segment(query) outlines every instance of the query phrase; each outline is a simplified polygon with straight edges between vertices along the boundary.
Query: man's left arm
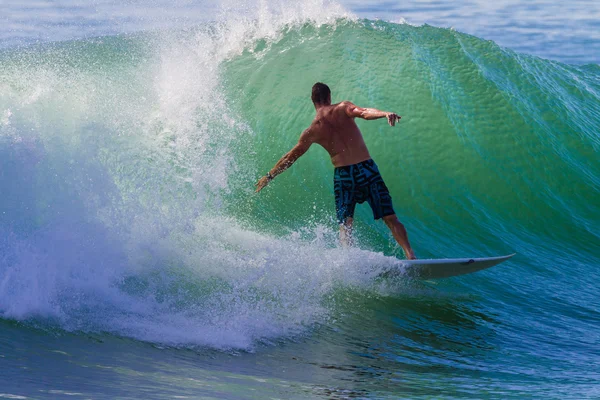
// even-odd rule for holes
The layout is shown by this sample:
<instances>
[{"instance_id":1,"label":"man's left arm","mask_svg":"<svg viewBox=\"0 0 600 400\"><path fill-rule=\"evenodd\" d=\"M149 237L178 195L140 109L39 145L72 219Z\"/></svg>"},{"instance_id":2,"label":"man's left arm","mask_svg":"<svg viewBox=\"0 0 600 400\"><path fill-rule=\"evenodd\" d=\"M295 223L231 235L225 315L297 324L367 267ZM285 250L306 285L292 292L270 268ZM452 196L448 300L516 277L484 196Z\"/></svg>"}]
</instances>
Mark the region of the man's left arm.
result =
<instances>
[{"instance_id":1,"label":"man's left arm","mask_svg":"<svg viewBox=\"0 0 600 400\"><path fill-rule=\"evenodd\" d=\"M300 157L307 151L314 141L314 139L309 128L302 133L297 144L279 160L271 170L256 183L256 192L260 191L278 175L285 171L287 169Z\"/></svg>"},{"instance_id":2,"label":"man's left arm","mask_svg":"<svg viewBox=\"0 0 600 400\"><path fill-rule=\"evenodd\" d=\"M350 102L345 102L345 107L346 115L352 118L361 118L367 120L372 120L382 118L387 118L388 124L393 127L401 118L400 116L395 113L391 112L383 111L373 108L367 108L359 107L355 105Z\"/></svg>"}]
</instances>

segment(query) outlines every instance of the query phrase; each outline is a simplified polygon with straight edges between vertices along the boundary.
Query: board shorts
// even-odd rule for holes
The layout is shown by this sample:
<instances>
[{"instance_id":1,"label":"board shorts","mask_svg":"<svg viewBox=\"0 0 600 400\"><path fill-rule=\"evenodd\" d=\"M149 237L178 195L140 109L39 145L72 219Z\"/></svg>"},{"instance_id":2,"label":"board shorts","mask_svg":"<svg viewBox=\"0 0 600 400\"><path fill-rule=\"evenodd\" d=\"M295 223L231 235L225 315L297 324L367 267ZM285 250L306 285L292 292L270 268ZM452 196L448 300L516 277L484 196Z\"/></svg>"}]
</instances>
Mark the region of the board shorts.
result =
<instances>
[{"instance_id":1,"label":"board shorts","mask_svg":"<svg viewBox=\"0 0 600 400\"><path fill-rule=\"evenodd\" d=\"M335 168L334 173L334 188L337 220L342 225L348 217L353 217L355 209L357 203L362 203L367 201L373 211L373 215L376 220L395 213L390 195L388 189L381 176L377 166L373 160L371 159L359 163Z\"/></svg>"}]
</instances>

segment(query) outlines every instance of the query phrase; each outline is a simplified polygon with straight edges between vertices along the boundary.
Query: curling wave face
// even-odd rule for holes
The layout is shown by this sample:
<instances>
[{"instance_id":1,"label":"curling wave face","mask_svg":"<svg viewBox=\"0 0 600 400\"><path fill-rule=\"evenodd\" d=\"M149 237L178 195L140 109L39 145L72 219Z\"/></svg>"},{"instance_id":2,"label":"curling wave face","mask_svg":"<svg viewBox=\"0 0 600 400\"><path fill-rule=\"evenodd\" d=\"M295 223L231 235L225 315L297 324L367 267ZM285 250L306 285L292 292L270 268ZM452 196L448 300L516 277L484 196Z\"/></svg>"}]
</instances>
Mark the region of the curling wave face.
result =
<instances>
[{"instance_id":1,"label":"curling wave face","mask_svg":"<svg viewBox=\"0 0 600 400\"><path fill-rule=\"evenodd\" d=\"M581 288L575 303L598 309L591 284L598 278L588 267L597 264L600 185L600 70L595 66L574 67L511 52L485 40L446 29L356 19L337 7L308 2L295 8L274 11L263 4L251 17L234 17L186 31L99 38L1 52L0 59L0 315L7 319L37 321L71 331L102 331L168 345L253 349L257 344L300 334L338 309L335 293L350 287L366 292L381 290L374 278L379 270L399 263L392 255L401 255L381 223L373 222L367 207L357 210L357 234L361 250L337 249L332 190L332 168L324 150L314 148L258 196L253 195L253 182L293 145L314 114L309 96L312 83L322 80L331 86L334 98L398 112L404 118L395 130L378 121L359 124L394 198L394 205L420 257L486 256L517 251L533 276L555 275L563 284L553 288L558 297L566 297L573 284ZM479 294L492 296L494 286L483 282ZM510 275L499 273L495 283L509 283Z\"/></svg>"}]
</instances>

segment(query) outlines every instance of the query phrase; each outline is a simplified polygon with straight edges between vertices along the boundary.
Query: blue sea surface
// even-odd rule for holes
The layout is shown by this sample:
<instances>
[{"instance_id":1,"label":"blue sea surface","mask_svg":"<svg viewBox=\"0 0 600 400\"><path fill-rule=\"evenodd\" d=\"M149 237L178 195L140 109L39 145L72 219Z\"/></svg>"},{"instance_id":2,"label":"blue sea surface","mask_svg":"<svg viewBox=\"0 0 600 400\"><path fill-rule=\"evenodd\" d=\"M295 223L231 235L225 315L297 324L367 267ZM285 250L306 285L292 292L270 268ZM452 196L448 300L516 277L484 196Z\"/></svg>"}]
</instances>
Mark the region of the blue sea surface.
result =
<instances>
[{"instance_id":1,"label":"blue sea surface","mask_svg":"<svg viewBox=\"0 0 600 400\"><path fill-rule=\"evenodd\" d=\"M359 17L451 28L489 40L517 51L563 62L577 64L600 63L600 3L593 0L581 0L565 2L553 0L536 0L532 1L504 0L491 2L484 0L453 1L447 0L430 1L426 0L397 2L344 0L340 3L348 10ZM4 0L0 17L0 48L35 43L149 30L187 27L217 19L225 12L243 12L254 7L253 2L175 0L127 1L102 0L84 1L73 0L51 1L30 0L25 2L14 0ZM285 3L274 3L278 6L285 9Z\"/></svg>"}]
</instances>

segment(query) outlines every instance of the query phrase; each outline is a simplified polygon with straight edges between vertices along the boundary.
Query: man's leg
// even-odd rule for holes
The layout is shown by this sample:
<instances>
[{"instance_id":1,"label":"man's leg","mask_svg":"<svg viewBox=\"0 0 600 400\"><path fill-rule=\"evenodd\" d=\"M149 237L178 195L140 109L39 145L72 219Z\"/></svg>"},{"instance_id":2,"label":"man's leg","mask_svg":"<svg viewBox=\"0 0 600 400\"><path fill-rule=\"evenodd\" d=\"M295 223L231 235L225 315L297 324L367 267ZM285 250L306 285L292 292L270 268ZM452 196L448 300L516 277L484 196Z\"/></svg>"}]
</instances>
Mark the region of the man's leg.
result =
<instances>
[{"instance_id":1,"label":"man's leg","mask_svg":"<svg viewBox=\"0 0 600 400\"><path fill-rule=\"evenodd\" d=\"M340 243L341 243L343 247L348 247L353 245L352 234L353 217L347 217L344 223L340 224Z\"/></svg>"},{"instance_id":2,"label":"man's leg","mask_svg":"<svg viewBox=\"0 0 600 400\"><path fill-rule=\"evenodd\" d=\"M406 229L405 229L403 224L397 218L396 214L391 214L382 218L392 233L393 236L399 245L403 248L405 255L407 259L416 259L416 258L408 240Z\"/></svg>"}]
</instances>

